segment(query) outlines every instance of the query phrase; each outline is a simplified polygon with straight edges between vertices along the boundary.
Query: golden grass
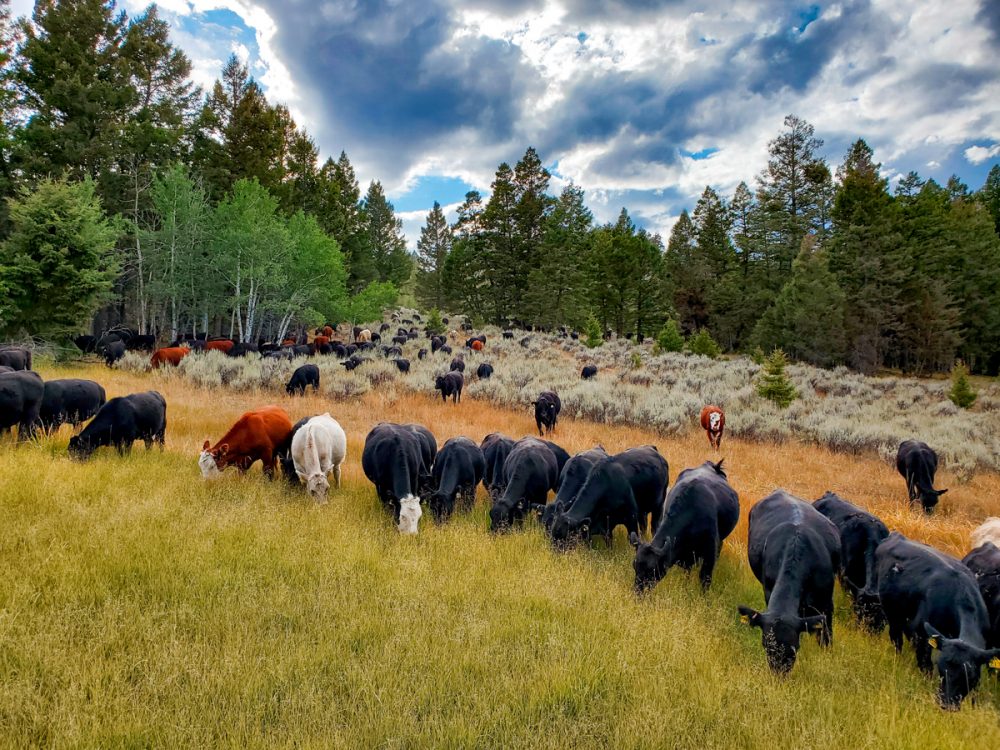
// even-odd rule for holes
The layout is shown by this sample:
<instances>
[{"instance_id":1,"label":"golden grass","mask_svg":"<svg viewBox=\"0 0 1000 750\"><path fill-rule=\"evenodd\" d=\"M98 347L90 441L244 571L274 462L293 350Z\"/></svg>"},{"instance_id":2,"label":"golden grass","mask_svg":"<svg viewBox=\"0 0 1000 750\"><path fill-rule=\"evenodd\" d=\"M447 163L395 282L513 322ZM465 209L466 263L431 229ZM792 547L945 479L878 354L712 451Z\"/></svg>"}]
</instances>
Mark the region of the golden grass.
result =
<instances>
[{"instance_id":1,"label":"golden grass","mask_svg":"<svg viewBox=\"0 0 1000 750\"><path fill-rule=\"evenodd\" d=\"M938 516L928 519L907 507L902 480L889 465L799 444L769 446L725 440L723 452L743 504L742 523L728 542L710 594L702 596L696 581L674 571L644 600L632 595L631 551L620 534L613 548L554 553L536 527L497 538L489 535L483 495L474 513L441 527L426 523L416 538L401 538L380 508L359 464L367 429L380 420L423 422L442 442L453 435L532 434L531 414L502 411L469 399L457 407L400 390L376 391L352 402L199 389L162 375L133 376L96 367L43 370L43 377L74 375L100 380L110 396L157 387L168 399L167 453L136 451L125 460L106 450L85 466L66 458L67 429L50 441L0 449L0 742L7 746L169 746L466 747L995 747L1000 741L1000 689L991 678L957 715L936 709L932 683L917 672L909 650L897 659L886 637L872 638L855 629L839 593L834 647L826 652L809 641L787 680L768 673L757 633L738 623L736 604L761 605L762 595L745 562L746 514L751 504L779 485L811 500L829 488L876 511L892 527L958 554L965 552L969 530L987 514L1000 515L1000 476L984 474L951 489ZM294 418L329 410L350 438L343 488L320 508L299 491L265 481L258 471L206 484L197 473L196 457L204 438L217 438L241 412L264 403L283 404ZM657 443L675 474L712 456L703 435L665 439L646 432L564 420L555 438L571 452L601 443L611 452L642 443Z\"/></svg>"}]
</instances>

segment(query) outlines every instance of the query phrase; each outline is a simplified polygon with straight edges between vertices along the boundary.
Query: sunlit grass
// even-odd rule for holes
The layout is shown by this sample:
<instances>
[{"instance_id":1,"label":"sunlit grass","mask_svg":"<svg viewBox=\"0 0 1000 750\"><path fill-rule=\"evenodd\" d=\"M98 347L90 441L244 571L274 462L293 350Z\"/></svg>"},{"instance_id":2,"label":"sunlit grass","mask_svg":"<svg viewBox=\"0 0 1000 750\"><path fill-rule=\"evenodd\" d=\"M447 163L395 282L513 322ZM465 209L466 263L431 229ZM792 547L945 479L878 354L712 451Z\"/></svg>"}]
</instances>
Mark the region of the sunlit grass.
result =
<instances>
[{"instance_id":1,"label":"sunlit grass","mask_svg":"<svg viewBox=\"0 0 1000 750\"><path fill-rule=\"evenodd\" d=\"M712 590L703 597L696 581L674 571L644 600L631 594L631 550L619 534L613 548L555 553L535 527L500 537L489 535L483 493L474 513L406 539L396 532L359 468L361 446L369 426L382 419L425 422L441 441L460 433L478 440L495 429L520 437L534 427L530 413L498 410L472 400L446 407L421 394L377 390L350 402L197 389L169 377L129 375L94 367L73 374L100 380L110 396L156 387L168 400L167 452L137 450L127 459L103 450L87 465L66 458L67 429L48 442L0 446L0 740L9 747L56 746L591 747L750 747L927 748L996 747L1000 741L1000 689L992 678L957 715L936 708L932 683L917 672L909 650L897 659L886 637L872 638L855 629L839 593L834 645L828 652L809 641L788 679L774 679L766 668L757 633L738 623L736 604L762 605L762 595L745 562L746 511L776 485L813 499L831 488L881 514L890 526L960 553L980 512L998 513L1000 479L986 473L950 492L944 514L928 519L906 507L903 483L884 463L790 443L775 447L729 441L724 451L743 504L743 520L726 547ZM206 484L198 474L195 456L204 438L217 438L243 410L266 403L282 403L293 417L330 410L350 437L343 487L321 508L300 491L264 480L259 471ZM610 451L654 441L671 463L671 476L709 456L703 434L668 440L640 431L566 420L555 437L571 451L602 442Z\"/></svg>"}]
</instances>

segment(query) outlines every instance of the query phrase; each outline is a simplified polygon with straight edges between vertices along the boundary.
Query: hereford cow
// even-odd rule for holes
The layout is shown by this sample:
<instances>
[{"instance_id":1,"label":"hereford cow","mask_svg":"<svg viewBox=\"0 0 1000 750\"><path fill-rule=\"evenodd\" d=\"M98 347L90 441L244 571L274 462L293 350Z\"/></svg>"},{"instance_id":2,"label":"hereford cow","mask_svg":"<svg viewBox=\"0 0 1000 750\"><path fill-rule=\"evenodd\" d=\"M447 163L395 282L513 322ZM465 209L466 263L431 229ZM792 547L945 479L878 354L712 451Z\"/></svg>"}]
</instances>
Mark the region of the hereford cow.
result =
<instances>
[{"instance_id":1,"label":"hereford cow","mask_svg":"<svg viewBox=\"0 0 1000 750\"><path fill-rule=\"evenodd\" d=\"M183 358L189 354L191 350L185 347L176 347L174 348L162 348L155 351L151 358L150 363L153 369L158 369L164 365L178 366Z\"/></svg>"},{"instance_id":2,"label":"hereford cow","mask_svg":"<svg viewBox=\"0 0 1000 750\"><path fill-rule=\"evenodd\" d=\"M720 449L725 423L725 416L723 411L720 407L713 405L707 405L702 410L700 416L700 422L702 427L706 432L711 447L716 450Z\"/></svg>"},{"instance_id":3,"label":"hereford cow","mask_svg":"<svg viewBox=\"0 0 1000 750\"><path fill-rule=\"evenodd\" d=\"M333 471L335 485L338 489L341 484L341 466L346 456L347 446L346 436L341 426L328 412L309 419L294 435L291 442L291 452L295 471L300 480L305 483L308 493L319 502L325 502L329 484L327 477Z\"/></svg>"},{"instance_id":4,"label":"hereford cow","mask_svg":"<svg viewBox=\"0 0 1000 750\"><path fill-rule=\"evenodd\" d=\"M104 446L114 446L120 455L128 454L135 440L143 440L148 451L154 442L158 443L162 452L165 443L166 417L166 403L164 397L155 390L110 399L80 434L71 438L68 447L70 455L79 459L86 459L98 448Z\"/></svg>"},{"instance_id":5,"label":"hereford cow","mask_svg":"<svg viewBox=\"0 0 1000 750\"><path fill-rule=\"evenodd\" d=\"M287 413L278 406L267 406L243 414L224 436L212 447L206 439L198 462L203 475L207 479L218 477L227 466L234 465L240 473L244 473L258 460L262 462L265 475L273 479L274 469L280 453L288 449L288 442L292 429L292 423Z\"/></svg>"}]
</instances>

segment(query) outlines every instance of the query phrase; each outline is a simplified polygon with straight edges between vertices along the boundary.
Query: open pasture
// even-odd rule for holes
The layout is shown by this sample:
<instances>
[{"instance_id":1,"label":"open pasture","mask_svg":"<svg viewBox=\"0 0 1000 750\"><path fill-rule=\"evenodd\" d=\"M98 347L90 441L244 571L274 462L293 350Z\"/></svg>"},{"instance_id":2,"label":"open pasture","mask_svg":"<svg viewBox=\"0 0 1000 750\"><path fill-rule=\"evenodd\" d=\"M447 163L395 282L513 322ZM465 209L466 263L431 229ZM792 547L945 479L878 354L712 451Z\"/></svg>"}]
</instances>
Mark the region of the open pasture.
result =
<instances>
[{"instance_id":1,"label":"open pasture","mask_svg":"<svg viewBox=\"0 0 1000 750\"><path fill-rule=\"evenodd\" d=\"M530 409L513 410L470 398L456 406L391 383L341 401L321 393L291 400L278 390L199 387L173 373L133 374L95 366L39 367L42 377L88 377L105 384L109 397L156 387L167 398L167 452L136 450L124 460L105 448L86 465L67 458L68 427L50 441L0 447L0 743L10 746L279 746L376 747L991 747L1000 742L1000 686L986 677L977 698L955 714L937 709L932 682L918 674L909 647L897 658L887 638L859 632L839 591L833 648L825 652L809 639L790 677L777 679L767 669L757 632L739 623L737 604L762 605L761 591L746 562L746 516L752 504L779 485L811 501L829 488L880 515L891 528L959 555L967 551L969 531L987 515L1000 515L1000 476L983 471L961 485L945 465L938 484L952 488L933 518L907 506L904 484L893 467L874 455L845 455L814 444L752 442L727 434L721 454L742 502L740 524L727 542L710 593L676 570L642 600L632 594L632 551L620 531L613 547L555 553L535 524L496 538L488 533L484 492L474 512L437 527L425 515L418 537L401 538L360 470L364 434L378 421L421 422L442 442L453 435L532 434ZM205 438L216 439L245 409L278 402L295 418L329 410L348 432L344 486L319 507L300 489L265 481L259 470L207 484L198 473L197 454ZM614 426L563 416L554 439L572 453L600 442L610 451L653 442L670 462L670 476L711 456L704 434L696 430L666 437L635 426Z\"/></svg>"}]
</instances>

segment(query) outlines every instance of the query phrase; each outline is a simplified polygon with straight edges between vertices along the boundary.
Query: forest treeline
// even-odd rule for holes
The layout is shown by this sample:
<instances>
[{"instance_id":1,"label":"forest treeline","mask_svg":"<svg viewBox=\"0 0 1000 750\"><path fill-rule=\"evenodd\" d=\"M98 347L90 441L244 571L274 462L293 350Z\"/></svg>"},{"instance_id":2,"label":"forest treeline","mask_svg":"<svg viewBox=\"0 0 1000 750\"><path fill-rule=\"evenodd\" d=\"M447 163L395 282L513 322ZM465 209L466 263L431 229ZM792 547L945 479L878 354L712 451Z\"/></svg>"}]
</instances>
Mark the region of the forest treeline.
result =
<instances>
[{"instance_id":1,"label":"forest treeline","mask_svg":"<svg viewBox=\"0 0 1000 750\"><path fill-rule=\"evenodd\" d=\"M682 212L667 241L636 227L624 208L615 222L596 226L580 188L570 184L556 196L549 193L550 176L532 148L514 167L499 165L488 201L477 192L468 193L451 226L437 204L428 216L418 244L417 298L425 306L480 312L482 318L501 325L512 319L548 328L564 324L582 329L592 317L604 329L641 337L655 335L671 320L687 335L709 333L726 352L783 349L794 358L823 366L847 364L866 373L889 367L920 373L950 368L956 358L963 358L974 371L996 373L1000 360L1000 166L993 166L985 184L974 193L955 176L944 186L910 172L891 190L865 140L857 140L834 171L818 153L823 144L809 123L791 114L769 146L768 166L752 183L742 182L730 197L706 187L692 213Z\"/></svg>"}]
</instances>

